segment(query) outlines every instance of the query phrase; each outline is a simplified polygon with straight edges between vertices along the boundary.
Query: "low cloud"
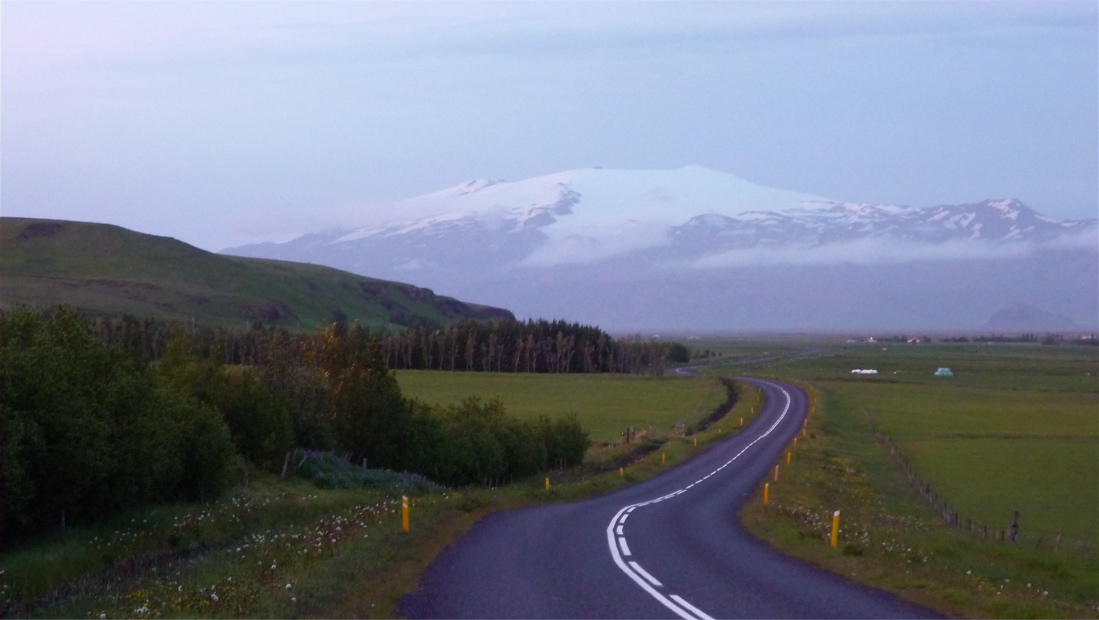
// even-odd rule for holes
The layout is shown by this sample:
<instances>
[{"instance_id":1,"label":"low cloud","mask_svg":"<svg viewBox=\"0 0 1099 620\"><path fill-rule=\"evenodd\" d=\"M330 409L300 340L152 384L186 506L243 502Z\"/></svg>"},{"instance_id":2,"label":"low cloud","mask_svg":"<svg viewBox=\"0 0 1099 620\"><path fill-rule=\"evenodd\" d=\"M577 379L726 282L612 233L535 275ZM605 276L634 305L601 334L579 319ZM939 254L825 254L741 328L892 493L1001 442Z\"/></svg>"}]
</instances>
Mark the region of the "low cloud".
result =
<instances>
[{"instance_id":1,"label":"low cloud","mask_svg":"<svg viewBox=\"0 0 1099 620\"><path fill-rule=\"evenodd\" d=\"M614 229L591 230L589 235L575 233L550 238L522 261L521 265L541 267L560 265L581 265L592 264L640 251L668 245L669 241L665 226L630 222Z\"/></svg>"},{"instance_id":2,"label":"low cloud","mask_svg":"<svg viewBox=\"0 0 1099 620\"><path fill-rule=\"evenodd\" d=\"M715 269L746 266L851 264L856 265L891 264L919 261L981 260L1007 259L1025 257L1033 252L1034 245L1021 243L1002 243L996 244L980 241L954 241L937 244L921 244L882 238L810 247L760 247L731 250L680 263L678 266L696 269Z\"/></svg>"}]
</instances>

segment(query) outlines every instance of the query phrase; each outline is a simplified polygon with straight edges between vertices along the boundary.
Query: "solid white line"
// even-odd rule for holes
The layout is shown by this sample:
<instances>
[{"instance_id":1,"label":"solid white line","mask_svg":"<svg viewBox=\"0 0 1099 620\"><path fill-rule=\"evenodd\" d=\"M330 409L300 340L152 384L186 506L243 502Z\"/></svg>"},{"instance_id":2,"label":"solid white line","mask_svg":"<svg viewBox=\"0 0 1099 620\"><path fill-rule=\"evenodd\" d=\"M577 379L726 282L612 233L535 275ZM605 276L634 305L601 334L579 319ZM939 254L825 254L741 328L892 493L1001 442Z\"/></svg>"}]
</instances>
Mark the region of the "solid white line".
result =
<instances>
[{"instance_id":1,"label":"solid white line","mask_svg":"<svg viewBox=\"0 0 1099 620\"><path fill-rule=\"evenodd\" d=\"M671 598L689 610L695 613L700 620L714 620L713 618L688 602L678 595L673 594L670 598Z\"/></svg>"},{"instance_id":2,"label":"solid white line","mask_svg":"<svg viewBox=\"0 0 1099 620\"><path fill-rule=\"evenodd\" d=\"M646 571L635 561L630 561L629 565L636 570L639 574L653 585L657 587L663 587L662 583Z\"/></svg>"},{"instance_id":3,"label":"solid white line","mask_svg":"<svg viewBox=\"0 0 1099 620\"><path fill-rule=\"evenodd\" d=\"M763 433L753 440L729 460L692 485L661 497L627 506L619 510L609 524L607 530L608 545L613 559L618 567L628 576L653 597L685 620L713 620L712 618L677 595L672 595L670 599L654 589L649 582L662 586L660 582L644 570L634 561L630 561L628 566L621 556L631 556L623 531L625 518L637 508L656 503L678 496L702 480L706 480L731 464L757 443L771 434L785 418L792 404L792 397L783 387L771 384L779 389L787 398L783 411L771 426ZM618 536L614 536L617 529Z\"/></svg>"}]
</instances>

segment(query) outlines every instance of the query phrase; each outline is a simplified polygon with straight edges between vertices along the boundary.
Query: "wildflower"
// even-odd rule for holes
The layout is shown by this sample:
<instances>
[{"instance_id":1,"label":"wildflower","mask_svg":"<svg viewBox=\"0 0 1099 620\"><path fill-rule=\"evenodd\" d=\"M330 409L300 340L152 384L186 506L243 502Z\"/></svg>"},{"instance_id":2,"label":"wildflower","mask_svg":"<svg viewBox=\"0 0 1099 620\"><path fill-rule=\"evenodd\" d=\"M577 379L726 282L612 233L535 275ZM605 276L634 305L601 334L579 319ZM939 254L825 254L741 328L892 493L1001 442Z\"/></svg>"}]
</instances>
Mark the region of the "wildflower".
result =
<instances>
[{"instance_id":1,"label":"wildflower","mask_svg":"<svg viewBox=\"0 0 1099 620\"><path fill-rule=\"evenodd\" d=\"M213 600L211 601L217 602L219 601L219 597L218 596L215 591L215 593L211 593L210 598Z\"/></svg>"},{"instance_id":2,"label":"wildflower","mask_svg":"<svg viewBox=\"0 0 1099 620\"><path fill-rule=\"evenodd\" d=\"M285 586L285 589L289 590L292 588L292 584L291 583L287 583Z\"/></svg>"},{"instance_id":3,"label":"wildflower","mask_svg":"<svg viewBox=\"0 0 1099 620\"><path fill-rule=\"evenodd\" d=\"M275 563L271 563L273 564L270 566L270 570L274 570L276 569L276 565Z\"/></svg>"}]
</instances>

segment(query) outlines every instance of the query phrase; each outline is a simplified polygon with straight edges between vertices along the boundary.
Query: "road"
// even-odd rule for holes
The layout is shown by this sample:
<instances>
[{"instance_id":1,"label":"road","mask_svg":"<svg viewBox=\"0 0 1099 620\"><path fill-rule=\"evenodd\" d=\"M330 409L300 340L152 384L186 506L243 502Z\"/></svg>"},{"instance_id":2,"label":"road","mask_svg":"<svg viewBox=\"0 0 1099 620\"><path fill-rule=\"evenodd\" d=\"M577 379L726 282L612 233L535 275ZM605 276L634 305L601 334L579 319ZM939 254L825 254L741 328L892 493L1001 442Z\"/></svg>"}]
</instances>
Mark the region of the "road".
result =
<instances>
[{"instance_id":1,"label":"road","mask_svg":"<svg viewBox=\"0 0 1099 620\"><path fill-rule=\"evenodd\" d=\"M806 394L794 386L771 381L748 379L763 390L766 404L747 429L654 478L590 500L509 511L490 515L442 553L423 574L420 591L402 598L399 613L411 618L780 618L933 617L935 613L780 554L747 533L736 521L736 512L803 425L808 406Z\"/></svg>"}]
</instances>

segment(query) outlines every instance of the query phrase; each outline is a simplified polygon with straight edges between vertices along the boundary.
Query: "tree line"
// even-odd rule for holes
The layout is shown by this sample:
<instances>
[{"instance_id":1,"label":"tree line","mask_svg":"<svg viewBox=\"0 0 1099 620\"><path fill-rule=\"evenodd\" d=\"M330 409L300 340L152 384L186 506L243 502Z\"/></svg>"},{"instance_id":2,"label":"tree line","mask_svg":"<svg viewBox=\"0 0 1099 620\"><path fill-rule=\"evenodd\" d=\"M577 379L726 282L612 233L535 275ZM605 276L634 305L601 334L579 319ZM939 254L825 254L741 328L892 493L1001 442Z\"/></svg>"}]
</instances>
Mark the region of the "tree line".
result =
<instances>
[{"instance_id":1,"label":"tree line","mask_svg":"<svg viewBox=\"0 0 1099 620\"><path fill-rule=\"evenodd\" d=\"M622 373L645 372L660 376L669 363L688 363L690 351L681 344L643 338L639 335L614 338L597 327L562 321L539 320L483 322L470 320L443 327L415 326L396 332L386 329L364 332L367 338L377 340L381 345L385 363L392 369L440 370L473 372L548 373ZM313 335L293 333L281 328L255 323L243 330L186 326L189 345L194 353L202 357L217 358L230 365L263 365L277 346L290 339L300 346ZM119 318L101 317L94 319L94 329L103 342L121 345L139 360L157 360L163 355L173 332L169 324L151 319L140 320L130 315ZM333 323L346 326L346 320Z\"/></svg>"},{"instance_id":2,"label":"tree line","mask_svg":"<svg viewBox=\"0 0 1099 620\"><path fill-rule=\"evenodd\" d=\"M689 352L682 345L643 338L639 335L615 338L596 327L562 321L541 320L486 322L466 321L443 328L415 326L399 333L383 333L381 340L386 360L390 367L400 369L501 372L506 373L630 373L643 370L658 375L663 373L668 362L689 362Z\"/></svg>"},{"instance_id":3,"label":"tree line","mask_svg":"<svg viewBox=\"0 0 1099 620\"><path fill-rule=\"evenodd\" d=\"M36 532L99 519L139 505L165 501L212 499L252 470L280 472L287 454L296 448L334 452L370 467L415 472L446 485L493 484L581 462L589 437L576 418L523 420L508 415L500 401L471 398L447 407L404 398L386 356L412 341L443 343L414 330L406 334L374 333L356 324L336 323L312 335L255 325L246 330L205 329L150 320L87 318L68 306L49 312L18 307L0 312L0 410L2 417L2 539L7 543ZM605 338L601 358L591 352L588 362L606 364L618 353L609 337L589 328L567 332L560 323L534 324L556 344L536 356L532 351L529 372L570 372L578 343ZM474 344L458 352L476 351L469 365L437 365L431 352L415 353L427 368L490 370L502 366L498 343L505 332L472 323L446 332Z\"/></svg>"}]
</instances>

